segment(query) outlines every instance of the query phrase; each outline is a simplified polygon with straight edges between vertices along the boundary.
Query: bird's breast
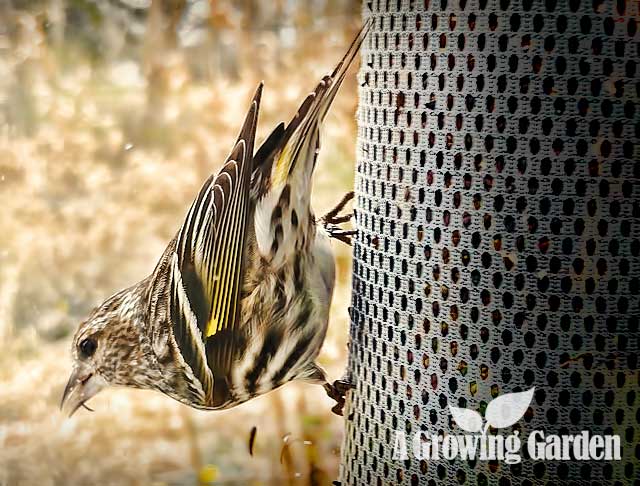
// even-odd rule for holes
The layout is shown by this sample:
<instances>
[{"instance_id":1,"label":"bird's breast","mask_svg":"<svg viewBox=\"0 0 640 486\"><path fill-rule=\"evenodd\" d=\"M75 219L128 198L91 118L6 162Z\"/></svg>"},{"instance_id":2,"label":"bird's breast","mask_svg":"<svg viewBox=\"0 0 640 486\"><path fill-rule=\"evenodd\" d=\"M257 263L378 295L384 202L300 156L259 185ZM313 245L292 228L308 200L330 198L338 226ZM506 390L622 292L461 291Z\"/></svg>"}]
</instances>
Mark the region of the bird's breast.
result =
<instances>
[{"instance_id":1,"label":"bird's breast","mask_svg":"<svg viewBox=\"0 0 640 486\"><path fill-rule=\"evenodd\" d=\"M241 310L243 317L243 327L246 331L246 346L238 356L228 378L229 390L235 402L239 403L272 390L289 381L309 374L315 367L314 363L326 335L329 308L333 289L334 268L332 252L322 242L307 255L302 255L287 268L282 268L277 271L264 270L259 278L255 279L255 287L245 295L241 303Z\"/></svg>"}]
</instances>

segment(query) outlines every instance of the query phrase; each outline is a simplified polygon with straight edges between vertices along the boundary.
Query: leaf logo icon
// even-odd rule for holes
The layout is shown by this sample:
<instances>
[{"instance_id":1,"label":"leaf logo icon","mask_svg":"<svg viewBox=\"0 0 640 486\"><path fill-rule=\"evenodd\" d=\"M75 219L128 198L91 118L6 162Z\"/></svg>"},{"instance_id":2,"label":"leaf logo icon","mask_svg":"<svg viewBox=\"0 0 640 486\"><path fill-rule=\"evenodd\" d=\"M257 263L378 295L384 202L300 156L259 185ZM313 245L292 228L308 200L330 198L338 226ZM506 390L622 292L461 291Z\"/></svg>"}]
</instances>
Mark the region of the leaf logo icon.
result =
<instances>
[{"instance_id":1,"label":"leaf logo icon","mask_svg":"<svg viewBox=\"0 0 640 486\"><path fill-rule=\"evenodd\" d=\"M482 418L479 413L469 409L455 407L450 405L449 408L454 419L454 420L460 428L468 432L480 432L482 428Z\"/></svg>"},{"instance_id":2,"label":"leaf logo icon","mask_svg":"<svg viewBox=\"0 0 640 486\"><path fill-rule=\"evenodd\" d=\"M496 428L503 428L508 427L514 424L523 417L532 399L535 388L535 386L527 391L523 392L508 393L496 398L489 403L486 410L485 417L487 421L483 431L482 418L478 412L468 409L456 407L449 405L450 411L455 421L459 427L467 432L480 432L485 433L489 426Z\"/></svg>"},{"instance_id":3,"label":"leaf logo icon","mask_svg":"<svg viewBox=\"0 0 640 486\"><path fill-rule=\"evenodd\" d=\"M487 424L495 428L503 428L508 427L514 424L523 417L528 408L534 393L535 386L527 391L506 394L496 398L489 403L486 410L485 416Z\"/></svg>"}]
</instances>

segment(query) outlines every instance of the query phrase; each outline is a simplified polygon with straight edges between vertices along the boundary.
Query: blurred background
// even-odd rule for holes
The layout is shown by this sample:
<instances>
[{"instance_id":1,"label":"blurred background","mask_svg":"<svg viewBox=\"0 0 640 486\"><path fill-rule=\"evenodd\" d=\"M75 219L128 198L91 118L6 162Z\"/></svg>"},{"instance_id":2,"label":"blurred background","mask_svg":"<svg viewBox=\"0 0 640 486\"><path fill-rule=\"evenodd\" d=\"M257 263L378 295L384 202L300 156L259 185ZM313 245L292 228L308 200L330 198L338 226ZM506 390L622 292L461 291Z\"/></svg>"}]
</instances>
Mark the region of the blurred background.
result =
<instances>
[{"instance_id":1,"label":"blurred background","mask_svg":"<svg viewBox=\"0 0 640 486\"><path fill-rule=\"evenodd\" d=\"M197 412L154 392L112 389L91 400L92 413L82 409L69 420L57 408L70 369L70 339L79 322L106 297L150 273L168 241L174 235L201 183L221 164L232 145L256 83L266 81L257 137L261 140L282 119L288 120L322 74L332 70L360 25L360 4L351 0L0 0L0 350L0 485L36 485L330 484L337 476L343 421L329 412L332 404L319 386L289 384L273 393L226 412ZM355 157L357 85L353 68L326 121L314 191L316 214L329 210L352 185ZM341 377L346 360L350 282L350 248L336 243L338 278L328 337L319 360L333 378ZM251 428L257 427L253 456L248 453Z\"/></svg>"}]
</instances>

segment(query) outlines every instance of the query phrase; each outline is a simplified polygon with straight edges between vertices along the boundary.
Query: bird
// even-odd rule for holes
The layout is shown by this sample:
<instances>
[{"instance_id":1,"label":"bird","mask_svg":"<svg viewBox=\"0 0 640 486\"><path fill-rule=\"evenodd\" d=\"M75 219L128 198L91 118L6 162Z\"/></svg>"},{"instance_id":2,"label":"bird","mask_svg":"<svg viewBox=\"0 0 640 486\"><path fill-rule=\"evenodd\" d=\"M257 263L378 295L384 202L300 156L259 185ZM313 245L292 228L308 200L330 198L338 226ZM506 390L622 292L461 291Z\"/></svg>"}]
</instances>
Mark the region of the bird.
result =
<instances>
[{"instance_id":1,"label":"bird","mask_svg":"<svg viewBox=\"0 0 640 486\"><path fill-rule=\"evenodd\" d=\"M347 242L356 232L339 227L351 217L337 215L354 195L350 192L324 218L316 219L310 203L313 175L320 147L320 129L324 119L369 29L365 24L331 74L325 75L303 102L289 123L280 122L253 153L263 84L258 84L236 141L220 170L206 180L186 214L185 220L165 250L151 275L115 294L94 309L78 327L71 344L72 368L60 405L72 415L105 387L120 386L155 390L195 409L226 410L273 390L294 379L322 385L336 403L332 411L341 416L346 394L353 386L344 379L328 383L326 373L316 361L326 335L335 277L335 266L331 237Z\"/></svg>"}]
</instances>

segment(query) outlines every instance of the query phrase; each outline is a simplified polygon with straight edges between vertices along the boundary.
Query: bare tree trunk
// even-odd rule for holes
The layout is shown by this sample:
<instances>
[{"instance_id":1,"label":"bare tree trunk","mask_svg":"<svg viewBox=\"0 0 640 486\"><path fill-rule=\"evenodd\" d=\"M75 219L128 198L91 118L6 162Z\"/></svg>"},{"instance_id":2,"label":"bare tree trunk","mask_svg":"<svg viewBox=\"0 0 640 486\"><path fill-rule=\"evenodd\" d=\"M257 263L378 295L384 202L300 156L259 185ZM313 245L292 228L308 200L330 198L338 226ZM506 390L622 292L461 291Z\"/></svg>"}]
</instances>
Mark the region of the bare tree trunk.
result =
<instances>
[{"instance_id":1,"label":"bare tree trunk","mask_svg":"<svg viewBox=\"0 0 640 486\"><path fill-rule=\"evenodd\" d=\"M14 326L15 304L20 288L19 284L22 270L26 261L26 251L16 254L17 260L9 261L4 261L0 271L0 344L5 344L11 339L15 331Z\"/></svg>"},{"instance_id":2,"label":"bare tree trunk","mask_svg":"<svg viewBox=\"0 0 640 486\"><path fill-rule=\"evenodd\" d=\"M153 0L151 5L148 19L143 53L144 61L144 70L148 81L147 94L147 120L152 123L164 119L164 101L168 91L172 65L176 60L178 43L177 38L177 26L186 5L186 0Z\"/></svg>"},{"instance_id":3,"label":"bare tree trunk","mask_svg":"<svg viewBox=\"0 0 640 486\"><path fill-rule=\"evenodd\" d=\"M51 43L56 52L59 52L63 47L65 35L66 23L66 19L65 2L62 0L50 0L48 6L47 18L51 26L50 30L51 34Z\"/></svg>"}]
</instances>

